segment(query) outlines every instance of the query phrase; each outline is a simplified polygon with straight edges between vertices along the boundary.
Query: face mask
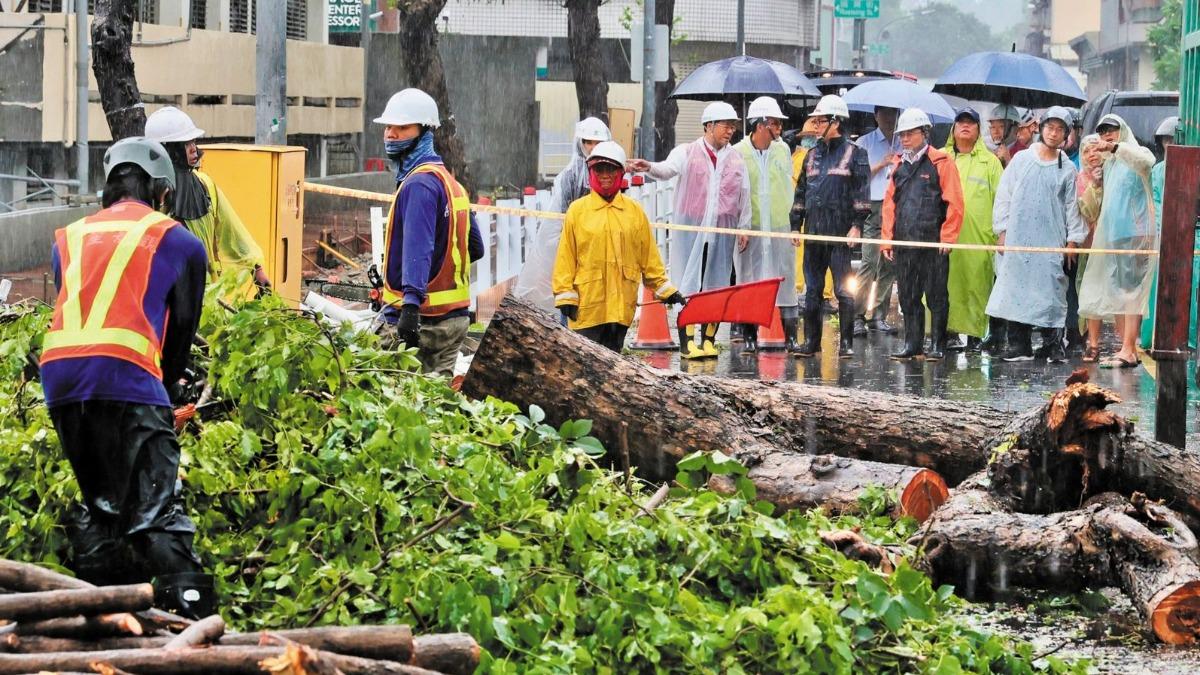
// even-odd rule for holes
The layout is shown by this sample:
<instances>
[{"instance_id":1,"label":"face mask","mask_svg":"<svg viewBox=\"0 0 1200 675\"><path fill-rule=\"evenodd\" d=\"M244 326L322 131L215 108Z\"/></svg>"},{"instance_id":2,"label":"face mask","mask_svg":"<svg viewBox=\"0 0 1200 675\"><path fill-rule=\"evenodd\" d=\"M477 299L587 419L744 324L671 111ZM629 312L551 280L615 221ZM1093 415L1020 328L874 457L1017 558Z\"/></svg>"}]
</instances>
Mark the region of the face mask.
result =
<instances>
[{"instance_id":1,"label":"face mask","mask_svg":"<svg viewBox=\"0 0 1200 675\"><path fill-rule=\"evenodd\" d=\"M389 159L394 162L402 161L404 155L415 143L417 138L405 140L389 140L385 141L385 153Z\"/></svg>"},{"instance_id":2,"label":"face mask","mask_svg":"<svg viewBox=\"0 0 1200 675\"><path fill-rule=\"evenodd\" d=\"M614 179L610 188L606 190L602 189L597 173L593 168L589 168L589 186L592 191L607 200L611 200L620 190L622 177L618 174Z\"/></svg>"}]
</instances>

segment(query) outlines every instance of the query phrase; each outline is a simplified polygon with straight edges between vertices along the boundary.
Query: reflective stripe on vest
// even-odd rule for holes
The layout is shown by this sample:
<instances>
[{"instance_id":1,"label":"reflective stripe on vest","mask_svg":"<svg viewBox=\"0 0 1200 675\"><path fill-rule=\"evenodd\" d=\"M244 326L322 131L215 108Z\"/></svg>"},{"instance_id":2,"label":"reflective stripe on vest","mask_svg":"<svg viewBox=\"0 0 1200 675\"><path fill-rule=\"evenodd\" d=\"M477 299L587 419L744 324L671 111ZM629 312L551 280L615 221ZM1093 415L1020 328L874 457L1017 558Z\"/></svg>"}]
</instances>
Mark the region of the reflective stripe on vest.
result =
<instances>
[{"instance_id":1,"label":"reflective stripe on vest","mask_svg":"<svg viewBox=\"0 0 1200 675\"><path fill-rule=\"evenodd\" d=\"M468 250L468 243L470 227L470 208L469 197L465 190L443 165L430 163L421 165L414 169L405 180L419 173L431 173L439 178L448 197L450 214L448 220L447 247L440 267L427 284L427 296L420 308L420 314L426 316L441 316L451 311L468 307L470 303L470 264ZM399 307L403 302L403 293L388 284L386 271L390 268L390 252L399 194L404 185L403 181L396 193L388 220L385 238L387 245L384 258L384 277L383 300L386 305Z\"/></svg>"},{"instance_id":2,"label":"reflective stripe on vest","mask_svg":"<svg viewBox=\"0 0 1200 675\"><path fill-rule=\"evenodd\" d=\"M42 363L68 358L106 356L126 360L161 378L161 342L142 309L154 255L165 233L176 223L168 217L154 210L139 220L98 220L94 215L55 232L59 252L62 283L50 329L44 337Z\"/></svg>"}]
</instances>

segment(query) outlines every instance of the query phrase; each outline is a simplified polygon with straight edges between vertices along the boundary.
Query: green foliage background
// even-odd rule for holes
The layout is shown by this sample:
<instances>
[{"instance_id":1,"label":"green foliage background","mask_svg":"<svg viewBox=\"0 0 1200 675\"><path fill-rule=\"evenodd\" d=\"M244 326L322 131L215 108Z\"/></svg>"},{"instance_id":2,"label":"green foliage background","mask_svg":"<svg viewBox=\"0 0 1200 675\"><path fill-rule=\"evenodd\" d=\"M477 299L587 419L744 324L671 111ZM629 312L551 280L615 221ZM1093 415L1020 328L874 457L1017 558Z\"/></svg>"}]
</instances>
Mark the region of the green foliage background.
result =
<instances>
[{"instance_id":1,"label":"green foliage background","mask_svg":"<svg viewBox=\"0 0 1200 675\"><path fill-rule=\"evenodd\" d=\"M1147 40L1152 58L1156 77L1153 87L1159 90L1176 90L1180 89L1181 65L1182 18L1182 0L1163 0L1162 9L1163 19L1147 31Z\"/></svg>"},{"instance_id":2,"label":"green foliage background","mask_svg":"<svg viewBox=\"0 0 1200 675\"><path fill-rule=\"evenodd\" d=\"M466 400L440 381L416 375L413 355L384 352L346 328L324 327L267 297L232 313L210 303L203 324L218 394L239 404L227 419L193 424L182 438L187 504L198 525L197 546L218 580L224 615L238 630L315 624L408 623L421 632L468 631L484 645L483 673L863 673L867 672L978 673L1085 672L1052 657L1033 663L1031 648L973 630L957 613L961 601L907 566L884 576L821 545L819 531L856 525L876 542L900 543L911 535L914 525L879 516L833 521L817 512L774 516L743 478L739 494L725 497L700 488L677 487L651 517L639 512L654 485L625 490L623 476L596 463L603 450L585 420L549 427L537 407L523 413L507 402ZM62 457L37 383L24 380L25 355L36 346L49 313L26 306L0 318L0 556L61 566L69 551L59 520L77 491L70 468ZM691 456L681 464L681 485L702 485L706 473L744 473L739 464L718 454Z\"/></svg>"}]
</instances>

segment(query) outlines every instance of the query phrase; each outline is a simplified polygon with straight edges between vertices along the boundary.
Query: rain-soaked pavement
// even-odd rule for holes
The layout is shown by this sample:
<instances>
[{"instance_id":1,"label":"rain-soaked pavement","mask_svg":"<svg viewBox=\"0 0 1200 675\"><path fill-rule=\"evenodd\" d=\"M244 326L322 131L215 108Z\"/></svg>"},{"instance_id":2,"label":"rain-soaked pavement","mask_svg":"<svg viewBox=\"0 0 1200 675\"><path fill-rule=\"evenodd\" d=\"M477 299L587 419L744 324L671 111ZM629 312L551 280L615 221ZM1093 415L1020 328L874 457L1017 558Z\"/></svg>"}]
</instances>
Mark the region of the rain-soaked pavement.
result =
<instances>
[{"instance_id":1,"label":"rain-soaked pavement","mask_svg":"<svg viewBox=\"0 0 1200 675\"><path fill-rule=\"evenodd\" d=\"M1141 367L1130 369L1102 369L1095 363L1085 364L1078 355L1061 364L1049 364L1043 358L1029 362L1007 363L986 354L951 353L941 362L916 361L900 362L889 360L889 354L900 349L902 336L871 332L868 336L855 339L855 356L844 360L837 358L837 328L834 319L826 319L821 352L811 359L796 358L781 350L765 350L751 354L743 354L741 342L729 343L727 326L723 326L717 341L724 347L717 359L684 361L681 369L678 351L632 351L651 366L693 373L750 379L784 381L975 402L1006 410L1024 411L1045 401L1049 394L1061 388L1066 377L1077 368L1088 367L1091 381L1116 392L1123 402L1113 408L1134 423L1139 433L1153 436L1156 383L1156 365L1144 354ZM1200 451L1200 430L1197 426L1200 390L1195 383L1195 361L1188 363L1187 447ZM1103 344L1115 348L1116 340L1107 326ZM1034 346L1039 344L1035 333Z\"/></svg>"}]
</instances>

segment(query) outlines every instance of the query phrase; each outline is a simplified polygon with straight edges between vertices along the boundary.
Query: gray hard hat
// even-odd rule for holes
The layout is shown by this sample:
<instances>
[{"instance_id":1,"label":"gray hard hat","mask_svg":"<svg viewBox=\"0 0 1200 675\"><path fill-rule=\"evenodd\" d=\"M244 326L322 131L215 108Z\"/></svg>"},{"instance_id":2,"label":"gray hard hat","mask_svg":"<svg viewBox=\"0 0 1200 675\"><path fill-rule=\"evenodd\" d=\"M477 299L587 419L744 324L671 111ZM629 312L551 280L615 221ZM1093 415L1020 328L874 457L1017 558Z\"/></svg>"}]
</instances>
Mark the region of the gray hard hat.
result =
<instances>
[{"instance_id":1,"label":"gray hard hat","mask_svg":"<svg viewBox=\"0 0 1200 675\"><path fill-rule=\"evenodd\" d=\"M175 187L175 170L165 148L157 141L144 137L127 137L116 142L106 150L103 160L103 166L106 178L119 166L125 164L135 164L153 178L165 179L173 191Z\"/></svg>"},{"instance_id":2,"label":"gray hard hat","mask_svg":"<svg viewBox=\"0 0 1200 675\"><path fill-rule=\"evenodd\" d=\"M1061 106L1053 106L1046 111L1043 115L1041 121L1043 125L1050 120L1054 119L1060 121L1069 130L1073 125L1074 116L1068 108Z\"/></svg>"}]
</instances>

